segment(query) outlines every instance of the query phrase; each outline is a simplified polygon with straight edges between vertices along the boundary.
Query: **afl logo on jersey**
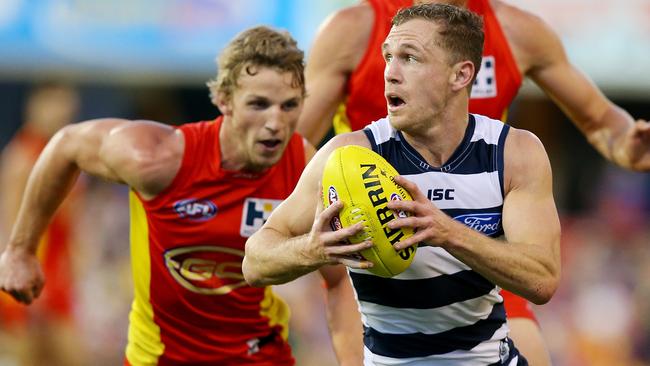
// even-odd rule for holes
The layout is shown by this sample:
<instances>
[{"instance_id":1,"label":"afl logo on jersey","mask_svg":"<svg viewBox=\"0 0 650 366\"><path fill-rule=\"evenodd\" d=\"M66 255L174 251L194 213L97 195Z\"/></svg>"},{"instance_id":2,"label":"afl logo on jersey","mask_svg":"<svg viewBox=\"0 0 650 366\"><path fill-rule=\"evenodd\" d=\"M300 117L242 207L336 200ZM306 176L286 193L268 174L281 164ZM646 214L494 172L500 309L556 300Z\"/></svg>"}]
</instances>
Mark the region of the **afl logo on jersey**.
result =
<instances>
[{"instance_id":1,"label":"afl logo on jersey","mask_svg":"<svg viewBox=\"0 0 650 366\"><path fill-rule=\"evenodd\" d=\"M173 206L174 211L182 218L186 218L191 220L204 221L213 218L217 213L217 206L212 201L206 200L186 199L175 202Z\"/></svg>"},{"instance_id":2,"label":"afl logo on jersey","mask_svg":"<svg viewBox=\"0 0 650 366\"><path fill-rule=\"evenodd\" d=\"M241 269L241 265L244 255L244 251L231 248L205 245L201 246L194 246L180 247L167 250L164 254L165 264L172 277L183 287L192 292L207 295L225 295L236 289L246 285Z\"/></svg>"},{"instance_id":3,"label":"afl logo on jersey","mask_svg":"<svg viewBox=\"0 0 650 366\"><path fill-rule=\"evenodd\" d=\"M486 235L493 235L501 231L501 213L476 213L474 214L469 214L461 215L454 217L454 219L473 229L482 233Z\"/></svg>"}]
</instances>

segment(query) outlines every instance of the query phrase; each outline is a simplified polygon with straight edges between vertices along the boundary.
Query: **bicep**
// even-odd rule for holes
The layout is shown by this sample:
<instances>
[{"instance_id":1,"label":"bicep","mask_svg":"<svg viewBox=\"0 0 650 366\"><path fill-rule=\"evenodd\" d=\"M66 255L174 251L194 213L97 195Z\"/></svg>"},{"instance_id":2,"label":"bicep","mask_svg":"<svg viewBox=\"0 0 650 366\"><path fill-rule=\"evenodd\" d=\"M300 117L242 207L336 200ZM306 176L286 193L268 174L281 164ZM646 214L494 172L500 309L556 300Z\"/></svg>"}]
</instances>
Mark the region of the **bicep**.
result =
<instances>
[{"instance_id":1,"label":"bicep","mask_svg":"<svg viewBox=\"0 0 650 366\"><path fill-rule=\"evenodd\" d=\"M507 241L515 243L530 244L537 244L550 248L554 256L558 255L560 230L559 220L552 192L552 177L550 163L541 142L531 133L526 131L513 129L506 142L505 160L506 192L503 209L503 227ZM511 136L515 133L519 136Z\"/></svg>"}]
</instances>

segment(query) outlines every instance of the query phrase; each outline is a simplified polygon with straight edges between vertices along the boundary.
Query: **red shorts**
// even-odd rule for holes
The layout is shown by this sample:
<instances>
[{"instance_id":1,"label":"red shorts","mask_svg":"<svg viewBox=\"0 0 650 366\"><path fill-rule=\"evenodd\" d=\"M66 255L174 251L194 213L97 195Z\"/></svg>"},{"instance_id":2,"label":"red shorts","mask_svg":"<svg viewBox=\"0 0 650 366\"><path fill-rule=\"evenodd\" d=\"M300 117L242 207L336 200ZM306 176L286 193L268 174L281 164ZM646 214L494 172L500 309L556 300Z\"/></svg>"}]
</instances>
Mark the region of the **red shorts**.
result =
<instances>
[{"instance_id":1,"label":"red shorts","mask_svg":"<svg viewBox=\"0 0 650 366\"><path fill-rule=\"evenodd\" d=\"M534 320L537 324L537 320L532 310L530 303L525 299L505 290L501 290L501 294L504 299L504 303L506 314L508 318L524 318Z\"/></svg>"}]
</instances>

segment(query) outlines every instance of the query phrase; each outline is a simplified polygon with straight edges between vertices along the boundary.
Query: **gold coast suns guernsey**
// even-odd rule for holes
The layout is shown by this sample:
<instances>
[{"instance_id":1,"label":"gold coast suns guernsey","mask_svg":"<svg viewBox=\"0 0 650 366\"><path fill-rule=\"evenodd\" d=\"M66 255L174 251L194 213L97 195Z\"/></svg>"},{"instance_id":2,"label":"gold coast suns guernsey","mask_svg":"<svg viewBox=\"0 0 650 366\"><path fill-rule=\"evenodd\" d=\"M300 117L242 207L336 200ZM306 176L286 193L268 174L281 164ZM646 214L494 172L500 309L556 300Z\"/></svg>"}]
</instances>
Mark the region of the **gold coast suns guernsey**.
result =
<instances>
[{"instance_id":1,"label":"gold coast suns guernsey","mask_svg":"<svg viewBox=\"0 0 650 366\"><path fill-rule=\"evenodd\" d=\"M385 64L381 51L381 46L390 30L392 18L399 9L413 5L413 0L367 0L372 5L375 16L374 24L366 52L359 65L351 75L346 86L347 99L344 107L340 109L335 118L335 126L337 133L358 130L375 121L386 116L387 110L384 94L384 74ZM469 111L496 119L505 120L507 108L515 97L522 82L522 78L500 25L488 0L468 0L467 5L468 9L482 16L484 23L485 41L481 68L472 89Z\"/></svg>"},{"instance_id":2,"label":"gold coast suns guernsey","mask_svg":"<svg viewBox=\"0 0 650 366\"><path fill-rule=\"evenodd\" d=\"M220 156L219 131L222 121L221 117L215 121L194 123L179 127L185 137L185 150L180 169L170 186L152 200L145 201L132 191L130 195L131 223L131 249L135 296L131 311L125 363L133 366L148 365L292 365L294 361L287 341L289 311L287 305L269 288L252 288L245 283L241 269L246 238L260 228L275 207L291 193L305 165L302 138L297 134L292 137L280 161L267 171L257 174L222 170Z\"/></svg>"}]
</instances>

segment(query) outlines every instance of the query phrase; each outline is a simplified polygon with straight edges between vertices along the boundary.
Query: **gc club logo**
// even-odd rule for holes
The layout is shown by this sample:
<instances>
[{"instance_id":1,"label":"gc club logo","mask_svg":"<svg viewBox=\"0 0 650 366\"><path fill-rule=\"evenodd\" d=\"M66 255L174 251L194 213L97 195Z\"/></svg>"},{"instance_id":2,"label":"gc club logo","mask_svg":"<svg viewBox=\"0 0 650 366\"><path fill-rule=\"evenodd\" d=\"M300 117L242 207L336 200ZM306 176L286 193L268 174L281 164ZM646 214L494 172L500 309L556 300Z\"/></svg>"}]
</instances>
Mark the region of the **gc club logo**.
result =
<instances>
[{"instance_id":1,"label":"gc club logo","mask_svg":"<svg viewBox=\"0 0 650 366\"><path fill-rule=\"evenodd\" d=\"M207 295L225 295L236 289L246 285L241 269L241 263L244 256L244 251L232 248L205 245L201 246L194 246L180 247L168 250L164 254L165 265L172 276L181 286L192 292Z\"/></svg>"}]
</instances>

